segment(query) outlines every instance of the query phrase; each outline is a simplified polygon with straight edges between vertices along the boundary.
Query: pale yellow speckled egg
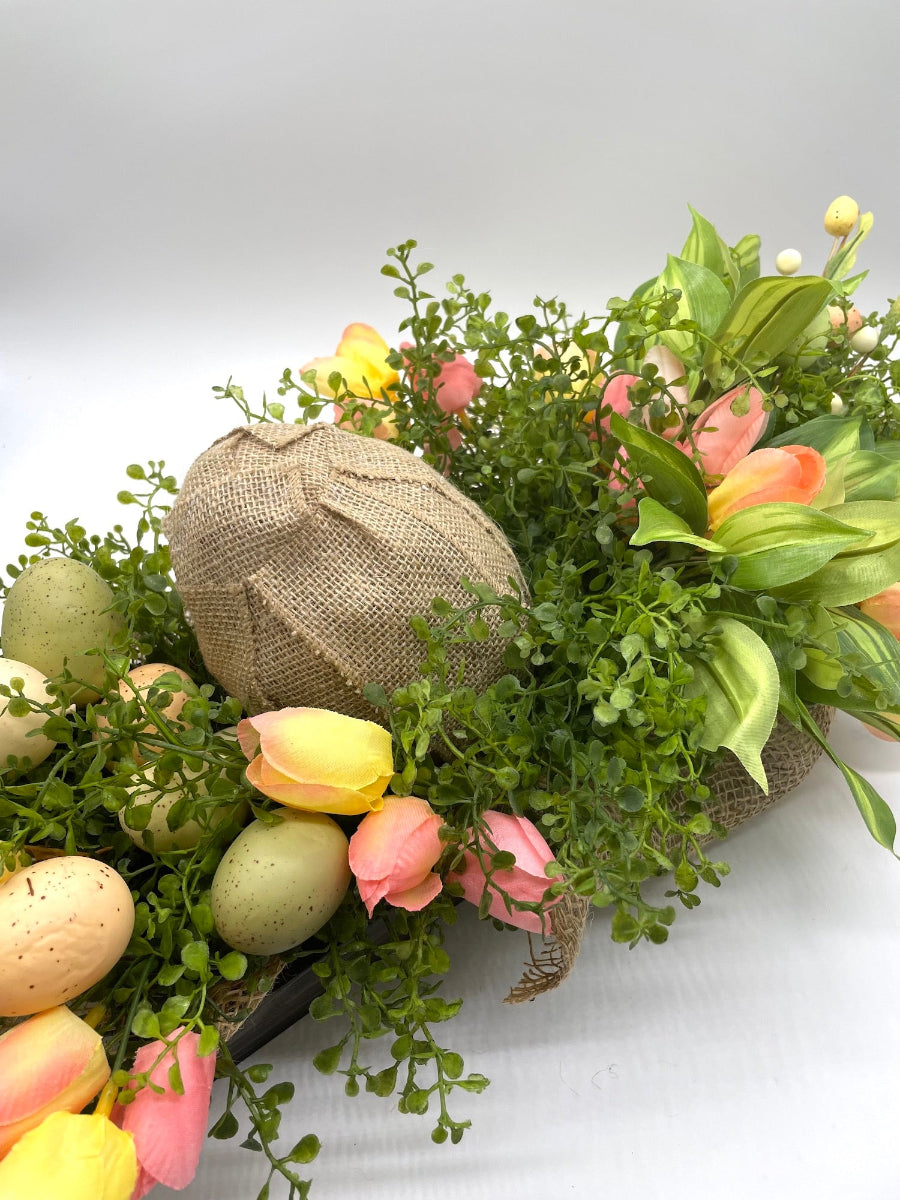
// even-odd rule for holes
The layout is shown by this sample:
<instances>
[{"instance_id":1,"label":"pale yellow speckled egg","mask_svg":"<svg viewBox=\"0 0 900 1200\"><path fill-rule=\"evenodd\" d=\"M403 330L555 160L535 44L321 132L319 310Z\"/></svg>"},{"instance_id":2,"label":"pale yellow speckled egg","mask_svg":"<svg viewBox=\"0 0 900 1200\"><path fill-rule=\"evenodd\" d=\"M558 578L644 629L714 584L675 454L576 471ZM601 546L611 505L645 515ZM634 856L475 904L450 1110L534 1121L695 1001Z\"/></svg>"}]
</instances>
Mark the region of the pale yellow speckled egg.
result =
<instances>
[{"instance_id":1,"label":"pale yellow speckled egg","mask_svg":"<svg viewBox=\"0 0 900 1200\"><path fill-rule=\"evenodd\" d=\"M134 906L128 884L114 869L97 860L80 856L64 856L41 862L17 871L0 886L0 1016L25 1016L71 1001L104 977L124 953L134 927Z\"/></svg>"},{"instance_id":2,"label":"pale yellow speckled egg","mask_svg":"<svg viewBox=\"0 0 900 1200\"><path fill-rule=\"evenodd\" d=\"M210 902L219 936L234 949L253 955L279 954L306 941L331 918L346 893L351 877L348 859L348 840L336 822L322 814L280 809L281 822L273 826L256 819L236 838L219 864L212 883Z\"/></svg>"},{"instance_id":3,"label":"pale yellow speckled egg","mask_svg":"<svg viewBox=\"0 0 900 1200\"><path fill-rule=\"evenodd\" d=\"M22 716L15 716L9 712L10 698L0 695L0 767L5 766L9 755L21 760L28 759L32 766L38 766L51 752L57 743L38 732L47 720L46 713L32 711ZM8 658L0 658L0 681L8 687L13 679L21 679L23 683L23 695L31 701L52 706L56 700L47 690L43 676L30 665Z\"/></svg>"}]
</instances>

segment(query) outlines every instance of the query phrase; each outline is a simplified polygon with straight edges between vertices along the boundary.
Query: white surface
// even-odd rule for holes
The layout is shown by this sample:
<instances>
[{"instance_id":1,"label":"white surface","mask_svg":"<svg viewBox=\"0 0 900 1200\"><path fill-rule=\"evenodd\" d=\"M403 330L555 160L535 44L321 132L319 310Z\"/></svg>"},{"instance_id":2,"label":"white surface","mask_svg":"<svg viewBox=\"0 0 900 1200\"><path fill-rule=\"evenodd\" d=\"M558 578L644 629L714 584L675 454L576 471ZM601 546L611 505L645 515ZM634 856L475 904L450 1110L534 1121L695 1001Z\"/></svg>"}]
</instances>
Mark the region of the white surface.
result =
<instances>
[{"instance_id":1,"label":"white surface","mask_svg":"<svg viewBox=\"0 0 900 1200\"><path fill-rule=\"evenodd\" d=\"M210 387L232 376L253 396L275 388L283 368L331 351L349 320L368 320L392 339L403 310L378 272L385 246L416 235L439 280L461 270L511 312L525 311L536 291L594 310L659 269L687 232L687 201L716 222L727 240L760 231L768 264L784 245L797 246L814 269L828 249L820 218L833 195L849 191L876 214L859 302L868 311L900 291L899 174L893 144L899 16L894 3L752 4L559 1L301 0L164 0L142 3L0 0L0 249L4 282L0 299L0 566L18 554L26 514L40 507L59 523L77 514L94 530L129 518L113 501L130 460L163 457L178 476L208 443L239 421L237 411L211 398ZM423 1200L461 1193L470 1200L586 1197L895 1200L900 1188L896 1161L900 865L869 839L836 773L825 764L793 799L738 834L726 850L733 875L693 913L680 915L668 946L627 951L609 942L606 917L597 915L575 977L559 992L521 1009L499 1004L525 959L525 935L498 936L469 917L452 931L450 993L467 1001L442 1036L494 1082L485 1095L459 1101L474 1125L459 1147L431 1145L427 1119L398 1116L389 1100L343 1098L338 1080L317 1077L308 1060L332 1032L305 1020L269 1047L279 1077L298 1084L285 1141L315 1129L324 1140L312 1195L319 1200ZM215 1142L185 1200L253 1200L263 1179L258 1155ZM896 749L868 739L847 721L835 733L840 748L900 808Z\"/></svg>"}]
</instances>

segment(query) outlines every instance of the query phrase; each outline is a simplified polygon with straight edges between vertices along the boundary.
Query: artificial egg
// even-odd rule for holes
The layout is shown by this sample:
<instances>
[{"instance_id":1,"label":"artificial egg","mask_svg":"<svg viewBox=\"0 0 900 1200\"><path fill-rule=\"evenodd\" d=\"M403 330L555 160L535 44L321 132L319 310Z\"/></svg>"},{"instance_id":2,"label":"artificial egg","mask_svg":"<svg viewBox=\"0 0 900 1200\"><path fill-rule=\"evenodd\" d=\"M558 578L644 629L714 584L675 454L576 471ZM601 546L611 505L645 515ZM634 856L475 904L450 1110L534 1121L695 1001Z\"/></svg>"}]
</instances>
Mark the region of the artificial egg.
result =
<instances>
[{"instance_id":1,"label":"artificial egg","mask_svg":"<svg viewBox=\"0 0 900 1200\"><path fill-rule=\"evenodd\" d=\"M149 783L140 784L128 789L136 804L153 806L147 825L141 831L128 826L124 807L118 814L121 827L136 845L153 853L161 853L176 850L189 850L195 848L205 833L231 817L239 824L245 819L248 807L246 802L225 801L205 807L202 820L191 818L175 829L170 829L167 820L169 811L185 794L185 789L174 780L170 790L164 790ZM202 781L198 786L200 794L205 794L206 789ZM196 773L185 769L184 774L192 778ZM152 845L146 836L152 833Z\"/></svg>"},{"instance_id":2,"label":"artificial egg","mask_svg":"<svg viewBox=\"0 0 900 1200\"><path fill-rule=\"evenodd\" d=\"M219 936L230 947L248 954L269 955L281 953L303 943L320 929L336 911L348 889L351 876L348 859L348 840L336 822L322 814L281 809L277 825L255 820L232 843L217 868L211 887L210 904Z\"/></svg>"},{"instance_id":3,"label":"artificial egg","mask_svg":"<svg viewBox=\"0 0 900 1200\"><path fill-rule=\"evenodd\" d=\"M104 664L101 656L85 654L90 650L102 649L124 626L122 615L110 610L115 598L112 589L92 568L78 561L61 557L48 557L36 561L17 577L7 595L2 618L2 643L4 655L28 663L48 679L58 675L66 664L76 678L86 681L91 686L72 689L70 699L79 706L97 698L98 693L91 689L100 685L104 676Z\"/></svg>"},{"instance_id":4,"label":"artificial egg","mask_svg":"<svg viewBox=\"0 0 900 1200\"><path fill-rule=\"evenodd\" d=\"M47 719L46 714L33 711L21 717L15 716L9 712L10 699L0 695L0 768L4 767L9 756L30 760L32 766L37 766L49 755L57 743L40 733L28 736L32 731L40 729ZM23 680L23 696L33 701L53 705L56 699L46 688L44 679L39 671L24 663L8 658L0 658L0 682L8 686L15 677Z\"/></svg>"},{"instance_id":5,"label":"artificial egg","mask_svg":"<svg viewBox=\"0 0 900 1200\"><path fill-rule=\"evenodd\" d=\"M135 916L131 892L125 880L112 868L98 860L80 856L58 856L17 871L0 886L0 1017L27 1016L71 1001L102 979L121 957L131 937Z\"/></svg>"},{"instance_id":6,"label":"artificial egg","mask_svg":"<svg viewBox=\"0 0 900 1200\"><path fill-rule=\"evenodd\" d=\"M139 695L142 702L146 705L151 687L155 685L161 676L172 673L180 677L183 682L192 684L190 677L181 669L164 663L147 663L135 667L129 671L126 677L119 681L118 690L122 698L127 701ZM176 721L189 696L184 690L169 692L171 700L159 713L169 720ZM143 765L147 758L134 746L132 757L137 765ZM98 713L97 718L98 731L110 727L102 713ZM153 726L149 722L140 727L142 732L152 732Z\"/></svg>"}]
</instances>

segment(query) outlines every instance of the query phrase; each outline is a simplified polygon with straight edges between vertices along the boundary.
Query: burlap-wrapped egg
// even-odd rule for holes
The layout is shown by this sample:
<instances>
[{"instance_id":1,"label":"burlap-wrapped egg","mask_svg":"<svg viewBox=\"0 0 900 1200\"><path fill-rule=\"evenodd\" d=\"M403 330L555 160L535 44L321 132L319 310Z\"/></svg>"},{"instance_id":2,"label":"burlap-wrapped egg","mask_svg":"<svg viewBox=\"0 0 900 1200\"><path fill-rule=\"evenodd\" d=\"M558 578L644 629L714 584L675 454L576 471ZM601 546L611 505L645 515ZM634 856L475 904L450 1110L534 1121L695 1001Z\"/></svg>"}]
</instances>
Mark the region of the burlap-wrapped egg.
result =
<instances>
[{"instance_id":1,"label":"burlap-wrapped egg","mask_svg":"<svg viewBox=\"0 0 900 1200\"><path fill-rule=\"evenodd\" d=\"M521 571L503 534L476 506L422 460L394 445L323 424L307 426L264 423L240 427L216 442L193 463L165 525L177 584L209 672L252 713L292 706L320 707L371 720L374 713L361 694L366 683L377 682L389 693L416 678L424 649L408 625L413 615L427 616L436 595L461 606L471 600L458 583L462 576L508 594L510 576L526 594ZM493 633L488 640L465 645L466 683L480 691L503 673L503 640Z\"/></svg>"}]
</instances>

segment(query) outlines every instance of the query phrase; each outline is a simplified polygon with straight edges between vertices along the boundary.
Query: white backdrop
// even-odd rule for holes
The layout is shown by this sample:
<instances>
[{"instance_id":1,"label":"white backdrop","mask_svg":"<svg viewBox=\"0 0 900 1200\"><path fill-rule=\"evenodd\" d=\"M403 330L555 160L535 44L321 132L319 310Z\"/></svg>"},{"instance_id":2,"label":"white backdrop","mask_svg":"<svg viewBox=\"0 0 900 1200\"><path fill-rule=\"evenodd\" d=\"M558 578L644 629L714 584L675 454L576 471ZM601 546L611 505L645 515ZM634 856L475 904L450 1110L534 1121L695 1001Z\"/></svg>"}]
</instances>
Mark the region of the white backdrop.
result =
<instances>
[{"instance_id":1,"label":"white backdrop","mask_svg":"<svg viewBox=\"0 0 900 1200\"><path fill-rule=\"evenodd\" d=\"M900 291L896 57L900 20L893 2L725 5L706 0L615 5L589 0L367 0L160 0L156 2L0 0L0 480L0 566L19 553L25 518L36 507L60 522L77 515L98 531L130 515L114 503L128 461L164 458L177 476L215 438L239 422L238 411L210 396L230 375L254 397L274 390L283 368L332 351L346 323L366 320L392 339L403 310L378 272L386 246L414 235L441 280L460 270L512 312L525 311L536 291L593 311L656 271L685 238L688 202L716 222L727 241L759 231L768 265L782 246L797 246L816 270L828 249L820 218L833 195L848 191L876 215L859 302L868 311ZM468 918L451 935L451 990L467 1000L445 1037L495 1083L463 1104L475 1125L459 1147L431 1145L426 1121L396 1114L391 1101L345 1099L336 1080L316 1077L307 1060L331 1032L304 1020L271 1046L277 1074L298 1084L287 1137L316 1129L323 1140L314 1197L425 1200L464 1191L474 1200L615 1194L639 1197L854 1197L893 1200L900 1189L896 1165L900 866L869 839L834 771L823 765L794 798L734 837L728 849L732 877L677 923L669 945L628 952L610 944L604 916L596 918L576 978L558 993L519 1010L498 1004L525 957L524 935L499 936ZM188 1200L252 1200L262 1180L257 1155L212 1143ZM834 737L849 760L898 801L897 752L840 722Z\"/></svg>"}]
</instances>

